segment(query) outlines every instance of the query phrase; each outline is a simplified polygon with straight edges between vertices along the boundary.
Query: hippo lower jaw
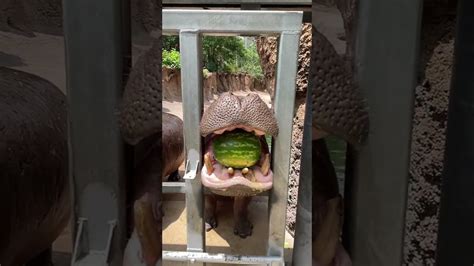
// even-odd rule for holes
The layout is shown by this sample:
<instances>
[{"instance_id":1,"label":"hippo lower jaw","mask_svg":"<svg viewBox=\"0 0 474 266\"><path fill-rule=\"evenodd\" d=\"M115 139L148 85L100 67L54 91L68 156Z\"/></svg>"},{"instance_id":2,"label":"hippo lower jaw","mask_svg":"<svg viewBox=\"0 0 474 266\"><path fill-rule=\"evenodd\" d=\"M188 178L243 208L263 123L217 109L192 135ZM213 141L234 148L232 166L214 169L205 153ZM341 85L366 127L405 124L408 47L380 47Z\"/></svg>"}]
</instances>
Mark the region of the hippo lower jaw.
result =
<instances>
[{"instance_id":1,"label":"hippo lower jaw","mask_svg":"<svg viewBox=\"0 0 474 266\"><path fill-rule=\"evenodd\" d=\"M258 179L250 180L242 174L241 170L236 170L233 176L231 177L224 171L221 165L214 164L214 173L209 174L205 165L202 169L201 176L203 185L211 190L213 193L224 196L253 196L264 191L271 189L273 184L273 174L270 169L266 176L263 175L260 167L255 167L252 169L255 176L260 176L259 181ZM215 171L218 171L223 174L221 175Z\"/></svg>"},{"instance_id":2,"label":"hippo lower jaw","mask_svg":"<svg viewBox=\"0 0 474 266\"><path fill-rule=\"evenodd\" d=\"M268 146L265 140L263 131L246 126L236 125L215 131L206 145L206 152L204 156L204 165L201 171L201 180L202 184L214 193L222 196L241 197L253 196L271 189L273 184L273 173L270 168L270 155ZM214 155L212 149L212 140L215 135L221 134L227 131L231 131L237 129L243 129L260 137L262 146L262 154L260 160L255 165L248 168L248 172L244 174L242 169L233 169L233 173L230 174L226 168L214 159Z\"/></svg>"}]
</instances>

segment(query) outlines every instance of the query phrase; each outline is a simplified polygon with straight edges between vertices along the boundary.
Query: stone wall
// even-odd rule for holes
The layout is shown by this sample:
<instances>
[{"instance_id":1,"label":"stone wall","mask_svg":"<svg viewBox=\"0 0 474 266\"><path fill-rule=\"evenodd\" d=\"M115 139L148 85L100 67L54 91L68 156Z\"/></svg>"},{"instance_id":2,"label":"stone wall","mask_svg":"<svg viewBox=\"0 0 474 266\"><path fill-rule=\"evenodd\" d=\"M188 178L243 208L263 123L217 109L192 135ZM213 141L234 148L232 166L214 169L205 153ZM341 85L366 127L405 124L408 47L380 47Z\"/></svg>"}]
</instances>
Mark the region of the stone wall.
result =
<instances>
[{"instance_id":1,"label":"stone wall","mask_svg":"<svg viewBox=\"0 0 474 266\"><path fill-rule=\"evenodd\" d=\"M213 73L210 73L203 77L203 92L205 100L212 100L214 96L227 91L268 91L263 80L255 78L249 75L245 74L214 73ZM181 92L181 74L179 69L173 69L163 68L163 74L162 78L163 82L163 100L168 101L181 101L182 97Z\"/></svg>"}]
</instances>

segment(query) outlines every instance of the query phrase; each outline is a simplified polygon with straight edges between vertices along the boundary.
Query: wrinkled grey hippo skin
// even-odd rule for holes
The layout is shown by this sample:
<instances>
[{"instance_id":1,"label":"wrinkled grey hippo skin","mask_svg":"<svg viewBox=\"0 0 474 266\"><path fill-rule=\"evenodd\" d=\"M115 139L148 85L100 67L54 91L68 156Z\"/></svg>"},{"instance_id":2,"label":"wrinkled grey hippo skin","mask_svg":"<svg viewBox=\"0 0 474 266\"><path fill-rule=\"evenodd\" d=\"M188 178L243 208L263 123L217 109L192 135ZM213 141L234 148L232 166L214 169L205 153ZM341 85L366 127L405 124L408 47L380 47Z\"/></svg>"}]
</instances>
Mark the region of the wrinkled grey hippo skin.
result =
<instances>
[{"instance_id":1,"label":"wrinkled grey hippo skin","mask_svg":"<svg viewBox=\"0 0 474 266\"><path fill-rule=\"evenodd\" d=\"M161 39L156 39L149 50L139 57L132 69L123 94L118 117L122 137L127 143L134 146L135 152L135 169L132 177L134 182L133 231L125 250L123 265L137 266L142 265L156 265L161 259L162 215L162 183L168 175L176 175L178 168L184 161L183 121L176 116L162 112L159 68L161 64L161 52L160 45Z\"/></svg>"},{"instance_id":2,"label":"wrinkled grey hippo skin","mask_svg":"<svg viewBox=\"0 0 474 266\"><path fill-rule=\"evenodd\" d=\"M339 192L336 174L324 139L328 135L333 135L341 138L356 148L364 144L369 134L369 122L368 107L354 77L354 64L355 28L357 5L357 0L333 0L332 2L341 13L344 24L346 44L346 55L339 55L326 37L313 26L312 31L313 44L312 48L310 77L312 104L313 146L313 188L312 219L313 223L312 238L312 253L313 265L320 266L351 266L352 262L339 240L342 230L344 213L343 200ZM321 0L316 2L325 2Z\"/></svg>"},{"instance_id":3,"label":"wrinkled grey hippo skin","mask_svg":"<svg viewBox=\"0 0 474 266\"><path fill-rule=\"evenodd\" d=\"M159 177L160 166L161 164L161 180L166 182L165 178L173 174L177 175L178 169L184 160L184 151L183 122L179 117L167 113L163 113L162 120L162 135L160 139L160 134L154 134L142 140L135 145L135 154L136 164L133 177L135 189L134 194L134 215L133 222L134 229L126 247L124 255L124 265L136 266L141 265L155 265L158 256L155 252L161 252L161 221L163 214L161 208L161 191L156 191L158 188L155 180ZM140 240L149 244L154 250L147 252L143 252ZM148 234L148 236L143 236L143 234Z\"/></svg>"},{"instance_id":4,"label":"wrinkled grey hippo skin","mask_svg":"<svg viewBox=\"0 0 474 266\"><path fill-rule=\"evenodd\" d=\"M51 83L37 76L16 70L0 67L0 208L1 212L0 227L0 265L5 266L11 266L22 265L30 261L36 256L43 252L47 252L53 241L57 238L67 225L71 212L68 173L67 130L67 118L66 97L60 90ZM28 265L48 265L48 255L46 261L33 263Z\"/></svg>"}]
</instances>

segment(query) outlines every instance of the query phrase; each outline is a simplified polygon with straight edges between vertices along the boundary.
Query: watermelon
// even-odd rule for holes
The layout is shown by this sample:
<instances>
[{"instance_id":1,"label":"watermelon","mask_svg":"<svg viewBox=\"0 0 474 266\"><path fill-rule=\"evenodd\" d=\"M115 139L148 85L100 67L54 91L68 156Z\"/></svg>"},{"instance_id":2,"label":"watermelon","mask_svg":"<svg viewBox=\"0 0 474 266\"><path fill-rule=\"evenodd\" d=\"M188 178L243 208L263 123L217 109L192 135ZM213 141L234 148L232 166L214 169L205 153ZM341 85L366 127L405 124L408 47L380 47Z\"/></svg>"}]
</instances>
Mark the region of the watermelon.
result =
<instances>
[{"instance_id":1,"label":"watermelon","mask_svg":"<svg viewBox=\"0 0 474 266\"><path fill-rule=\"evenodd\" d=\"M223 166L237 168L243 168L252 166L259 161L261 154L261 144L259 138L252 133L241 130L235 130L230 132L225 132L221 135L218 136L213 140L212 145L215 159Z\"/></svg>"}]
</instances>

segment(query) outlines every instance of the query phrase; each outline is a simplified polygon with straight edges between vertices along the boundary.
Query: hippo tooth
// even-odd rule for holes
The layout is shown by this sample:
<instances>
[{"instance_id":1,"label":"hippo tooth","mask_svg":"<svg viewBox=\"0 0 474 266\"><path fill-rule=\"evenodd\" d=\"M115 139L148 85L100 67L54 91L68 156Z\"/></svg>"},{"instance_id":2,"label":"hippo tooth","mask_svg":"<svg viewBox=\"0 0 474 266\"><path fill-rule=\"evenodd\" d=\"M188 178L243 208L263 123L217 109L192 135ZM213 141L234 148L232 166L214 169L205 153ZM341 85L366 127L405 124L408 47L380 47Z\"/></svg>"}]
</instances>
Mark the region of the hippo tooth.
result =
<instances>
[{"instance_id":1,"label":"hippo tooth","mask_svg":"<svg viewBox=\"0 0 474 266\"><path fill-rule=\"evenodd\" d=\"M229 175L233 175L234 173L234 169L231 167L230 166L227 170L227 171Z\"/></svg>"},{"instance_id":2,"label":"hippo tooth","mask_svg":"<svg viewBox=\"0 0 474 266\"><path fill-rule=\"evenodd\" d=\"M204 156L204 160L206 168L207 171L209 175L213 173L214 169L214 167L213 167L209 153L206 153Z\"/></svg>"},{"instance_id":3,"label":"hippo tooth","mask_svg":"<svg viewBox=\"0 0 474 266\"><path fill-rule=\"evenodd\" d=\"M260 130L256 129L252 131L258 136L264 136L265 134L266 133Z\"/></svg>"},{"instance_id":4,"label":"hippo tooth","mask_svg":"<svg viewBox=\"0 0 474 266\"><path fill-rule=\"evenodd\" d=\"M264 161L263 161L261 169L262 169L262 173L265 177L268 174L270 166L270 161L269 154L265 154Z\"/></svg>"},{"instance_id":5,"label":"hippo tooth","mask_svg":"<svg viewBox=\"0 0 474 266\"><path fill-rule=\"evenodd\" d=\"M248 169L248 172L246 174L246 178L251 181L254 182L256 182L257 181L255 176L252 170L250 169Z\"/></svg>"},{"instance_id":6,"label":"hippo tooth","mask_svg":"<svg viewBox=\"0 0 474 266\"><path fill-rule=\"evenodd\" d=\"M246 167L242 169L242 173L245 174L249 173L249 169Z\"/></svg>"}]
</instances>

